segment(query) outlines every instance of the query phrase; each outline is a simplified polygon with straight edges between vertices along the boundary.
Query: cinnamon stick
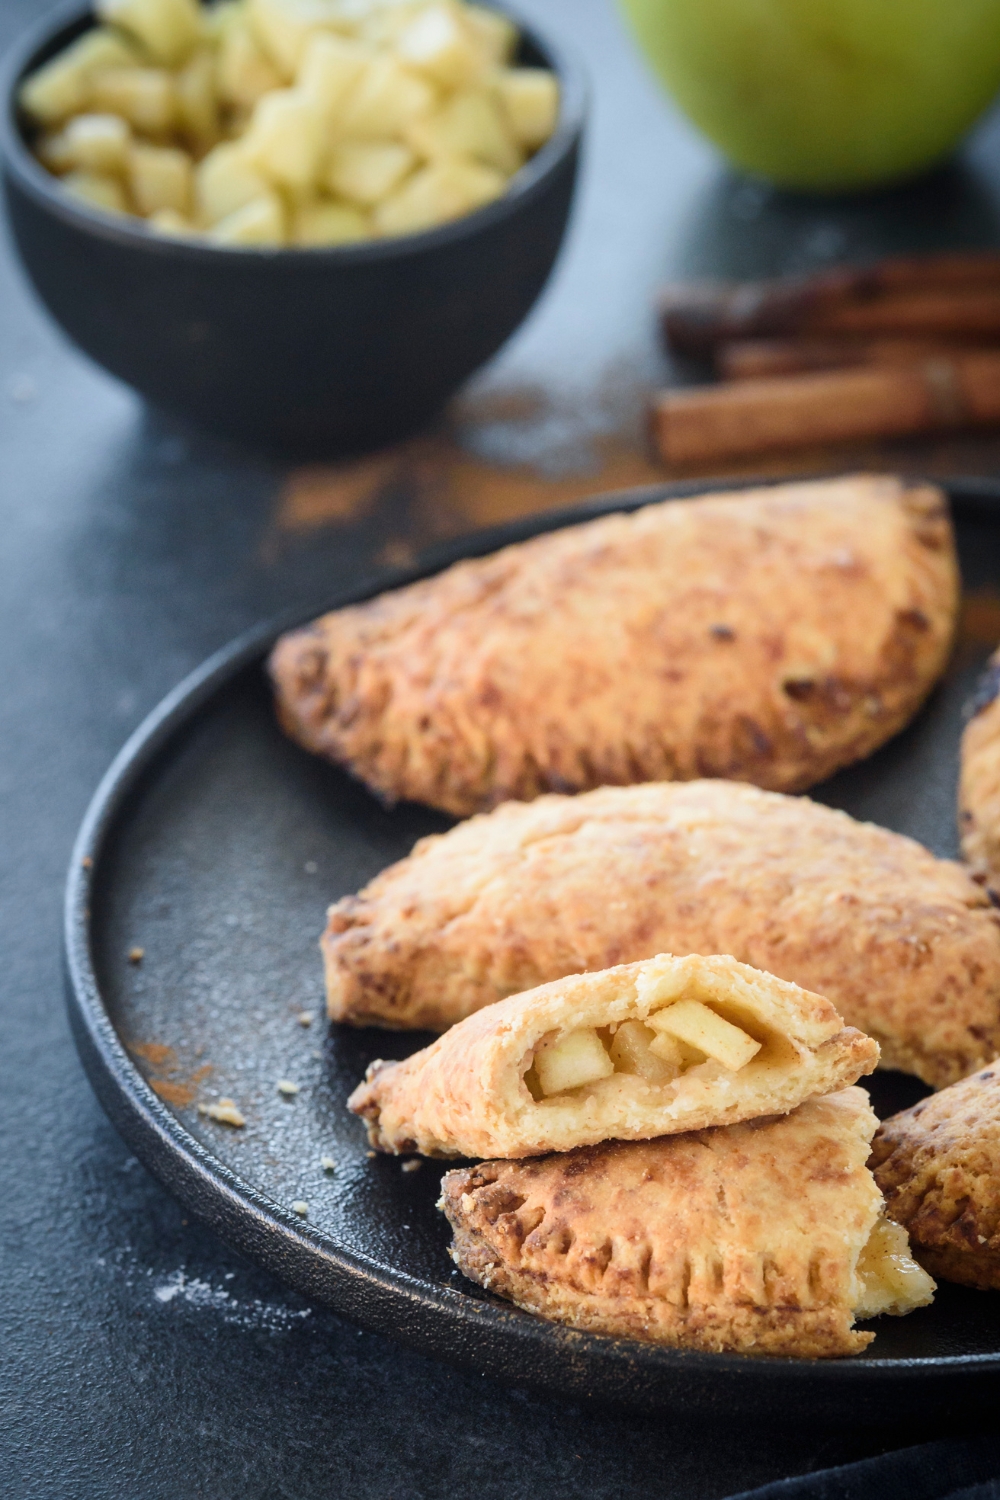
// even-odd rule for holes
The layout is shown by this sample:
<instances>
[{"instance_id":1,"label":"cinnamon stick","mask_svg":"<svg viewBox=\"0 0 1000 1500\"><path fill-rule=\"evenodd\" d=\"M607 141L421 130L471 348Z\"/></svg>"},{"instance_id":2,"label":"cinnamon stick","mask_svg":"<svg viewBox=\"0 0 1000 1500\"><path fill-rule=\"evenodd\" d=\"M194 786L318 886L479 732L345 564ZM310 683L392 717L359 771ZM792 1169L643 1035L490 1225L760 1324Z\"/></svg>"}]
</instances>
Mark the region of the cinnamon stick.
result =
<instances>
[{"instance_id":1,"label":"cinnamon stick","mask_svg":"<svg viewBox=\"0 0 1000 1500\"><path fill-rule=\"evenodd\" d=\"M939 432L966 427L1000 424L1000 353L968 353L945 359L929 359L916 366L860 368L662 392L654 399L650 416L652 439L662 459L670 466L705 465L775 450Z\"/></svg>"},{"instance_id":2,"label":"cinnamon stick","mask_svg":"<svg viewBox=\"0 0 1000 1500\"><path fill-rule=\"evenodd\" d=\"M929 358L951 358L968 350L952 340L890 338L869 340L841 337L824 339L808 336L797 336L788 338L736 340L719 345L715 351L714 362L716 372L722 380L735 381L824 370L842 369L871 365L895 366L920 363Z\"/></svg>"}]
</instances>

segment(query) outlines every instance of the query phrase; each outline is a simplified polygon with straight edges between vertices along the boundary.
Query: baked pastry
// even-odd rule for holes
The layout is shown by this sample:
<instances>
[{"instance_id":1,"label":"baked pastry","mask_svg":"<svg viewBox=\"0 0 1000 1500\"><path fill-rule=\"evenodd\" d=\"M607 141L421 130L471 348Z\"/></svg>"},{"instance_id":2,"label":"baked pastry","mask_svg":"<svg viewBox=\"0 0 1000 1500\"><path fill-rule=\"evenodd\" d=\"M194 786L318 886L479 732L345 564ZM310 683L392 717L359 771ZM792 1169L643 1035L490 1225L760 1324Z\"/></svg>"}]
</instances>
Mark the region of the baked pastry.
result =
<instances>
[{"instance_id":1,"label":"baked pastry","mask_svg":"<svg viewBox=\"0 0 1000 1500\"><path fill-rule=\"evenodd\" d=\"M270 661L281 723L301 744L349 768L386 802L412 798L463 816L510 798L528 800L545 791L576 792L599 785L721 776L787 791L805 788L878 747L909 720L944 667L954 630L958 579L950 521L941 491L883 476L861 476L654 504L552 532L323 618L279 640Z\"/></svg>"},{"instance_id":2,"label":"baked pastry","mask_svg":"<svg viewBox=\"0 0 1000 1500\"><path fill-rule=\"evenodd\" d=\"M576 797L547 796L528 804L510 803L417 845L410 857L388 868L359 894L334 904L323 941L330 1018L357 1024L443 1029L486 1004L564 975L638 960L659 952L725 953L828 997L846 1021L878 1039L884 1065L909 1071L938 1087L962 1077L1000 1051L1000 915L959 864L935 858L914 841L809 801L720 780L602 789Z\"/></svg>"},{"instance_id":3,"label":"baked pastry","mask_svg":"<svg viewBox=\"0 0 1000 1500\"><path fill-rule=\"evenodd\" d=\"M453 1259L466 1276L529 1311L580 1329L702 1350L826 1358L859 1353L875 1334L853 1330L854 1320L885 1312L901 1314L931 1302L935 1283L908 1255L905 1231L880 1217L881 1196L865 1163L876 1120L863 1089L849 1088L805 1103L786 1116L638 1143L611 1143L525 1162L491 1161L445 1174L440 1204L454 1229Z\"/></svg>"},{"instance_id":4,"label":"baked pastry","mask_svg":"<svg viewBox=\"0 0 1000 1500\"><path fill-rule=\"evenodd\" d=\"M387 1152L470 1157L521 1157L617 1139L642 1139L789 1111L813 1094L833 1091L876 1068L878 1044L843 1023L829 1001L728 958L660 955L645 962L560 980L482 1009L403 1062L374 1062L348 1104L366 1120L372 1145Z\"/></svg>"},{"instance_id":5,"label":"baked pastry","mask_svg":"<svg viewBox=\"0 0 1000 1500\"><path fill-rule=\"evenodd\" d=\"M982 1289L1000 1289L1000 1064L983 1070L883 1122L873 1142L872 1163L877 1183L886 1197L886 1214L908 1230L915 1255L934 1276Z\"/></svg>"},{"instance_id":6,"label":"baked pastry","mask_svg":"<svg viewBox=\"0 0 1000 1500\"><path fill-rule=\"evenodd\" d=\"M991 658L972 702L972 715L963 733L961 744L959 795L959 824L962 853L976 879L1000 893L1000 654L999 650Z\"/></svg>"}]
</instances>

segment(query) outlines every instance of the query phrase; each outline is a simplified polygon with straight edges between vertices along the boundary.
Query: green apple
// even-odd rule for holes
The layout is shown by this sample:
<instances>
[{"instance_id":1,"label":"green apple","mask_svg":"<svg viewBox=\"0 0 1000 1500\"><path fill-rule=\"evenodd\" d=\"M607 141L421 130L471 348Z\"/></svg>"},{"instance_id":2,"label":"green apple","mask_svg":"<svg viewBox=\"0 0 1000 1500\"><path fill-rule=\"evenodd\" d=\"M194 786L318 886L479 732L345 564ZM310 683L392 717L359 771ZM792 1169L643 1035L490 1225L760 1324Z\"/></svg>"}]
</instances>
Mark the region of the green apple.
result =
<instances>
[{"instance_id":1,"label":"green apple","mask_svg":"<svg viewBox=\"0 0 1000 1500\"><path fill-rule=\"evenodd\" d=\"M785 187L833 192L879 185L910 177L944 158L1000 89L1000 0L620 0L646 53L678 104L735 164Z\"/></svg>"}]
</instances>

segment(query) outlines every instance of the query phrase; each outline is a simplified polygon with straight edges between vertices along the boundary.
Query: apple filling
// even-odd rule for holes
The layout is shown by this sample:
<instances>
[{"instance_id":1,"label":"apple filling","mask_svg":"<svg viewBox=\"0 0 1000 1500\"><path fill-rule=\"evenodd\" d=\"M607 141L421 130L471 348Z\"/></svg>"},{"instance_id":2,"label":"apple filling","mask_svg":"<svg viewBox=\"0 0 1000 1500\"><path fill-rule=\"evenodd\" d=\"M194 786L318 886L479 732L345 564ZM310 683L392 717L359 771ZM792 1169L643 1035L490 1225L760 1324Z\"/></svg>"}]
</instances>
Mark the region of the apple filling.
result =
<instances>
[{"instance_id":1,"label":"apple filling","mask_svg":"<svg viewBox=\"0 0 1000 1500\"><path fill-rule=\"evenodd\" d=\"M855 1308L855 1316L860 1319L871 1318L882 1314L903 1315L932 1301L936 1284L930 1276L911 1256L907 1230L880 1214L859 1257L856 1270L860 1289L860 1296Z\"/></svg>"},{"instance_id":2,"label":"apple filling","mask_svg":"<svg viewBox=\"0 0 1000 1500\"><path fill-rule=\"evenodd\" d=\"M591 1085L616 1073L636 1077L654 1086L670 1084L689 1069L711 1060L736 1073L761 1051L763 1043L698 999L680 998L642 1020L626 1020L608 1028L584 1027L545 1036L536 1048L525 1082L536 1101Z\"/></svg>"}]
</instances>

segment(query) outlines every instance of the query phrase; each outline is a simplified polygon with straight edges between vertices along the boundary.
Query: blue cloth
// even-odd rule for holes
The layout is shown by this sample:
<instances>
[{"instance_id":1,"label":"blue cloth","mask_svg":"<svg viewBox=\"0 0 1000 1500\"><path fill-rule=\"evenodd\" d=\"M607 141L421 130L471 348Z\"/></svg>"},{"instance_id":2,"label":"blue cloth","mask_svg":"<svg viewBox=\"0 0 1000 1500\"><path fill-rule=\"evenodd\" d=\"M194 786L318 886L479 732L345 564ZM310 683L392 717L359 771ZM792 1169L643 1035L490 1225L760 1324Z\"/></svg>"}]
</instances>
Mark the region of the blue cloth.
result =
<instances>
[{"instance_id":1,"label":"blue cloth","mask_svg":"<svg viewBox=\"0 0 1000 1500\"><path fill-rule=\"evenodd\" d=\"M940 1441L894 1451L874 1458L773 1483L733 1497L729 1500L1000 1500L1000 1437Z\"/></svg>"}]
</instances>

